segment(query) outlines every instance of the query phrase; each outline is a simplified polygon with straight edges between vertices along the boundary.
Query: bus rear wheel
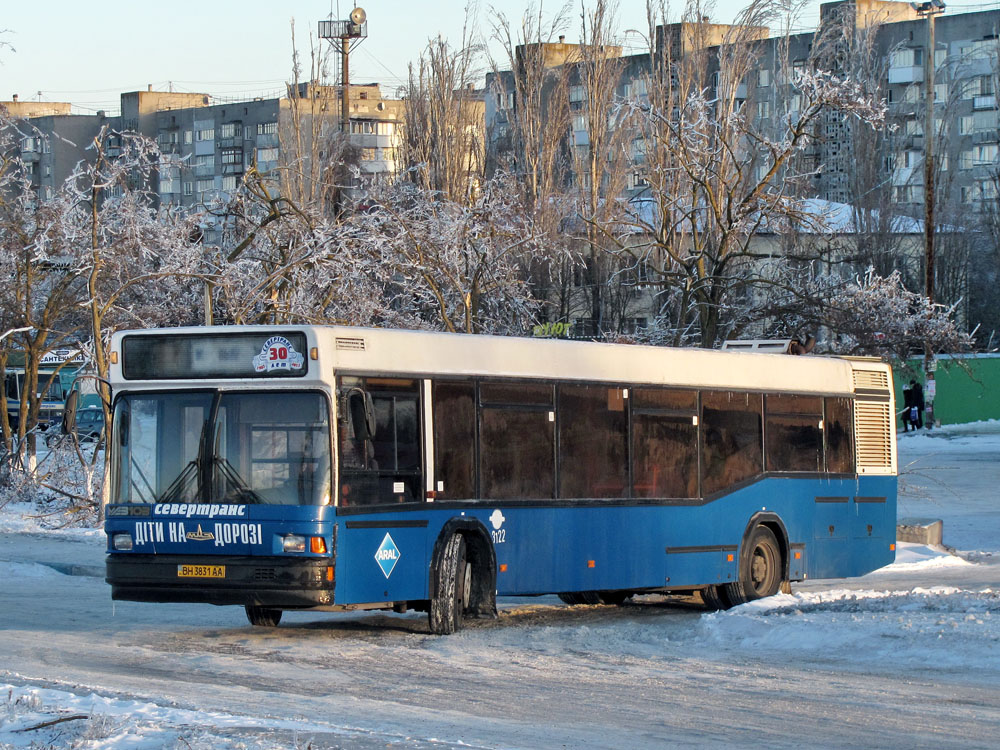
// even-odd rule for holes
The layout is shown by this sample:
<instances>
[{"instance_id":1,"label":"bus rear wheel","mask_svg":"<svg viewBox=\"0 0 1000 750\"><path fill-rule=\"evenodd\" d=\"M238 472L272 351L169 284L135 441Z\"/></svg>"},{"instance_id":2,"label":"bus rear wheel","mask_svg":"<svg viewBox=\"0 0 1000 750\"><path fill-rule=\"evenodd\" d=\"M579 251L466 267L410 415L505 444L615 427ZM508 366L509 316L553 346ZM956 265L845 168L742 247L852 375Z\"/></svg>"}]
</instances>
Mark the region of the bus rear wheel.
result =
<instances>
[{"instance_id":1,"label":"bus rear wheel","mask_svg":"<svg viewBox=\"0 0 1000 750\"><path fill-rule=\"evenodd\" d=\"M276 627L281 620L282 610L255 606L248 604L245 608L247 617L251 625L263 627Z\"/></svg>"},{"instance_id":2,"label":"bus rear wheel","mask_svg":"<svg viewBox=\"0 0 1000 750\"><path fill-rule=\"evenodd\" d=\"M754 528L747 543L746 553L741 559L738 580L732 583L723 584L721 593L727 604L733 606L774 595L780 590L783 578L781 548L773 532L765 526L759 525Z\"/></svg>"},{"instance_id":3,"label":"bus rear wheel","mask_svg":"<svg viewBox=\"0 0 1000 750\"><path fill-rule=\"evenodd\" d=\"M430 602L429 613L430 629L432 633L441 635L453 633L461 628L464 614L469 602L471 589L471 567L468 562L465 538L460 534L453 534L444 547L436 573L436 594Z\"/></svg>"}]
</instances>

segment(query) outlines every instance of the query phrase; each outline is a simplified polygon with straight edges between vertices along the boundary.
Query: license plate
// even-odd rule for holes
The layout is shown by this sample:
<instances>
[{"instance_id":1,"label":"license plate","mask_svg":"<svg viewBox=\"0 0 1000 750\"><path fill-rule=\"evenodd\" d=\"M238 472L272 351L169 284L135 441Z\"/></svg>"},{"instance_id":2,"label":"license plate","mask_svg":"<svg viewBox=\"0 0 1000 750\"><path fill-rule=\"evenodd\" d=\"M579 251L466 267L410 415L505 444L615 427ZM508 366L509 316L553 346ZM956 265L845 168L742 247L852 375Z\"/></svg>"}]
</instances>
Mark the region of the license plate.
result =
<instances>
[{"instance_id":1,"label":"license plate","mask_svg":"<svg viewBox=\"0 0 1000 750\"><path fill-rule=\"evenodd\" d=\"M183 564L178 566L177 577L204 578L225 578L225 566L221 565L197 565Z\"/></svg>"}]
</instances>

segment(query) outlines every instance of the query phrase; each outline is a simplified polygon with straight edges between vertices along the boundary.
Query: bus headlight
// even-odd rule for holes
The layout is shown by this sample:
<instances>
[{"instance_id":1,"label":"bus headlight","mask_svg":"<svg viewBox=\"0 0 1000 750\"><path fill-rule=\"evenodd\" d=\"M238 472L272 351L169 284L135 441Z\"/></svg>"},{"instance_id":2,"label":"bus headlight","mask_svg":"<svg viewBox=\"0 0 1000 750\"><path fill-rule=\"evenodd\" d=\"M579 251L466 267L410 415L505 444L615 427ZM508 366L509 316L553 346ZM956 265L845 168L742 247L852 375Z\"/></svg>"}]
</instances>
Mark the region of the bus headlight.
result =
<instances>
[{"instance_id":1,"label":"bus headlight","mask_svg":"<svg viewBox=\"0 0 1000 750\"><path fill-rule=\"evenodd\" d=\"M306 548L306 540L304 536L298 535L287 535L283 537L283 552L304 552Z\"/></svg>"},{"instance_id":2,"label":"bus headlight","mask_svg":"<svg viewBox=\"0 0 1000 750\"><path fill-rule=\"evenodd\" d=\"M133 548L133 541L130 533L126 532L121 532L112 534L112 548L117 551L131 551Z\"/></svg>"}]
</instances>

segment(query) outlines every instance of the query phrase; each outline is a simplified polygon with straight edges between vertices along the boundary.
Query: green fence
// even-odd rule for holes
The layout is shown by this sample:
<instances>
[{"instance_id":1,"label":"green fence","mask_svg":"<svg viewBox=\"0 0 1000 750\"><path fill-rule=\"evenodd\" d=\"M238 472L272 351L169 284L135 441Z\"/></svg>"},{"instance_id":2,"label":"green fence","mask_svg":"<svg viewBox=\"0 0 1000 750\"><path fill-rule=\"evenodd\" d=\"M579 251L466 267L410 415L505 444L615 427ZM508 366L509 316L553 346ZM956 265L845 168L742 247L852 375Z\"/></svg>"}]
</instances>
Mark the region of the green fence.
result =
<instances>
[{"instance_id":1,"label":"green fence","mask_svg":"<svg viewBox=\"0 0 1000 750\"><path fill-rule=\"evenodd\" d=\"M957 357L942 354L936 357L937 368L935 373L936 393L934 400L934 418L942 424L958 424L990 419L1000 419L1000 354L982 354ZM915 358L908 361L905 367L898 363L893 365L897 412L903 409L902 387L913 379L924 385L923 358Z\"/></svg>"}]
</instances>

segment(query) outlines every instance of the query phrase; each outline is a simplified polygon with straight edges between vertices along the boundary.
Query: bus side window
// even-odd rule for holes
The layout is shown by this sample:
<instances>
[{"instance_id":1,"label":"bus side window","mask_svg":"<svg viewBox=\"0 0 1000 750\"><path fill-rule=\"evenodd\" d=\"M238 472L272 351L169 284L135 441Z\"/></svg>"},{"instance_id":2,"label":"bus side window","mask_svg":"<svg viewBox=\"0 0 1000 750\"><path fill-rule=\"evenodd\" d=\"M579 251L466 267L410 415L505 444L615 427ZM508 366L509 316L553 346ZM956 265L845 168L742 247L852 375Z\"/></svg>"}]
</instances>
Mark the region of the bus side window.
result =
<instances>
[{"instance_id":1,"label":"bus side window","mask_svg":"<svg viewBox=\"0 0 1000 750\"><path fill-rule=\"evenodd\" d=\"M450 499L471 499L475 497L475 434L476 418L475 385L471 382L436 381L433 386L432 402L434 415L435 487L439 488L437 497Z\"/></svg>"},{"instance_id":2,"label":"bus side window","mask_svg":"<svg viewBox=\"0 0 1000 750\"><path fill-rule=\"evenodd\" d=\"M508 499L552 499L555 491L555 443L553 385L501 382L482 382L480 386L480 477L482 497L489 500Z\"/></svg>"},{"instance_id":3,"label":"bus side window","mask_svg":"<svg viewBox=\"0 0 1000 750\"><path fill-rule=\"evenodd\" d=\"M353 506L401 502L415 502L423 499L421 463L421 435L419 413L419 398L416 381L409 379L354 378L342 385L341 416L339 420L341 482L340 504Z\"/></svg>"},{"instance_id":4,"label":"bus side window","mask_svg":"<svg viewBox=\"0 0 1000 750\"><path fill-rule=\"evenodd\" d=\"M703 454L702 473L702 494L707 495L721 491L761 473L763 469L763 421L762 396L758 394L720 391L705 391L702 395Z\"/></svg>"},{"instance_id":5,"label":"bus side window","mask_svg":"<svg viewBox=\"0 0 1000 750\"><path fill-rule=\"evenodd\" d=\"M633 496L639 498L692 498L698 496L698 429L696 417L698 413L698 391L649 388L635 388L632 395Z\"/></svg>"},{"instance_id":6,"label":"bus side window","mask_svg":"<svg viewBox=\"0 0 1000 750\"><path fill-rule=\"evenodd\" d=\"M854 473L854 464L852 442L852 403L850 398L826 398L825 403L825 414L824 429L826 464L826 471L833 473Z\"/></svg>"},{"instance_id":7,"label":"bus side window","mask_svg":"<svg viewBox=\"0 0 1000 750\"><path fill-rule=\"evenodd\" d=\"M619 498L628 496L627 449L627 423L625 407L624 389L617 387L577 385L560 385L558 399L559 427L559 498Z\"/></svg>"},{"instance_id":8,"label":"bus side window","mask_svg":"<svg viewBox=\"0 0 1000 750\"><path fill-rule=\"evenodd\" d=\"M823 438L821 424L823 420L823 403L821 397L780 394L768 394L766 398L766 470L782 472L818 472L823 470Z\"/></svg>"}]
</instances>

